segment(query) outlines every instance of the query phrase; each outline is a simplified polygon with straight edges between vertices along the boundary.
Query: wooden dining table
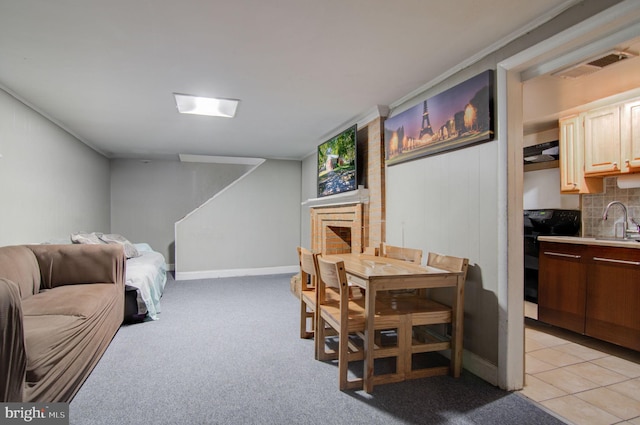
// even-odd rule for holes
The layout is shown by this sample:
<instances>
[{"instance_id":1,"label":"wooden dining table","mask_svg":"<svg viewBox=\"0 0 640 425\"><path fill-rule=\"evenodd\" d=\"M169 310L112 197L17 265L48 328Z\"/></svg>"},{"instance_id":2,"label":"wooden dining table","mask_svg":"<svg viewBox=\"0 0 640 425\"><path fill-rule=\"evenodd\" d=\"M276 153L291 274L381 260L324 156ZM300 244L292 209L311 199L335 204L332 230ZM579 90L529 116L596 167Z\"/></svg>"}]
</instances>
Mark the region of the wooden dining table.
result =
<instances>
[{"instance_id":1,"label":"wooden dining table","mask_svg":"<svg viewBox=\"0 0 640 425\"><path fill-rule=\"evenodd\" d=\"M327 255L326 257L343 261L349 282L354 285L365 289L365 309L366 321L364 335L364 360L363 389L367 392L372 392L374 380L374 327L376 295L378 291L440 288L454 288L454 292L452 304L452 319L450 372L455 378L460 375L462 360L463 323L464 303L464 272L453 272L428 266L423 266L401 260L384 257L353 253Z\"/></svg>"}]
</instances>

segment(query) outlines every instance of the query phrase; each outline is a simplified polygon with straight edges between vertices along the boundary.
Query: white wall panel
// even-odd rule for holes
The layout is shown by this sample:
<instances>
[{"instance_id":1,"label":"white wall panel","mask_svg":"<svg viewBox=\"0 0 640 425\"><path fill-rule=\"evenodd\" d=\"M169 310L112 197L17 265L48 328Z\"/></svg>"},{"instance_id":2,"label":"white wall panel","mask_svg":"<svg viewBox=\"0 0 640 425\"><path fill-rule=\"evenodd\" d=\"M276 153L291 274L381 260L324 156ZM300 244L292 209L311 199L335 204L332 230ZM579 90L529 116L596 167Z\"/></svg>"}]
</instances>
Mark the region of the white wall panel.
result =
<instances>
[{"instance_id":1,"label":"white wall panel","mask_svg":"<svg viewBox=\"0 0 640 425\"><path fill-rule=\"evenodd\" d=\"M465 318L465 348L497 365L497 358L497 255L497 141L483 144L388 167L386 175L387 204L387 243L402 245L404 236L404 246L423 249L426 258L429 251L469 258L471 265L466 287ZM438 290L433 293L437 299L448 302L450 295L447 290Z\"/></svg>"}]
</instances>

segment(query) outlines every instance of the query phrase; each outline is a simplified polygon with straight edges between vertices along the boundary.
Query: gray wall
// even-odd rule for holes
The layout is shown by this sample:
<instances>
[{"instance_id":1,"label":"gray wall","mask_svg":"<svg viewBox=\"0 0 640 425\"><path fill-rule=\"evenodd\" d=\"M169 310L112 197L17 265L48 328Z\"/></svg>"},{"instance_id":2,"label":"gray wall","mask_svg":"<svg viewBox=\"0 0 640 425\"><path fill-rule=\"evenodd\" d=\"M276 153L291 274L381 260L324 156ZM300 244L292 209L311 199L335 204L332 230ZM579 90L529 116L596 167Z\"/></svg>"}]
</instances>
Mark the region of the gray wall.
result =
<instances>
[{"instance_id":1,"label":"gray wall","mask_svg":"<svg viewBox=\"0 0 640 425\"><path fill-rule=\"evenodd\" d=\"M205 202L245 173L250 167L246 165L197 163L164 160L147 162L119 159L111 161L111 232L121 234L131 241L149 243L153 249L163 254L168 264L175 263L174 242L174 226L176 222Z\"/></svg>"},{"instance_id":2,"label":"gray wall","mask_svg":"<svg viewBox=\"0 0 640 425\"><path fill-rule=\"evenodd\" d=\"M260 268L295 267L298 263L296 248L300 241L300 223L301 163L297 161L268 160L262 164L176 225L176 274L228 270L242 270Z\"/></svg>"},{"instance_id":3,"label":"gray wall","mask_svg":"<svg viewBox=\"0 0 640 425\"><path fill-rule=\"evenodd\" d=\"M110 220L109 161L104 157L44 117L0 89L0 197L2 204L0 211L0 245L69 240L70 233L81 231L110 231Z\"/></svg>"}]
</instances>

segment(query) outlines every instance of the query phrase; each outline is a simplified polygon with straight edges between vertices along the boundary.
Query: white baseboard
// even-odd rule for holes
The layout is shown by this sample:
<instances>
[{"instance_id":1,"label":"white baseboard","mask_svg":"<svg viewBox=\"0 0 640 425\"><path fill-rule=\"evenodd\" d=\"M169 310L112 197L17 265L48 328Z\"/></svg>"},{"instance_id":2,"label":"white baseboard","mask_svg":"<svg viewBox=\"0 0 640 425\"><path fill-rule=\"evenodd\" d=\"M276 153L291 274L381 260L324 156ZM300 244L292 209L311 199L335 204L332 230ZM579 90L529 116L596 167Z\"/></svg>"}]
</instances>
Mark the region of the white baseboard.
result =
<instances>
[{"instance_id":1,"label":"white baseboard","mask_svg":"<svg viewBox=\"0 0 640 425\"><path fill-rule=\"evenodd\" d=\"M463 368L467 370L482 379L495 386L498 386L498 370L497 366L489 362L485 359L467 350L463 350Z\"/></svg>"},{"instance_id":2,"label":"white baseboard","mask_svg":"<svg viewBox=\"0 0 640 425\"><path fill-rule=\"evenodd\" d=\"M463 349L463 354L462 367L480 378L493 385L498 387L498 370L497 366L489 362L485 359L467 350ZM448 350L438 352L442 355L450 359L451 351Z\"/></svg>"},{"instance_id":3,"label":"white baseboard","mask_svg":"<svg viewBox=\"0 0 640 425\"><path fill-rule=\"evenodd\" d=\"M240 269L214 270L203 271L183 272L175 271L175 280L188 280L214 278L250 276L281 274L289 273L296 274L299 270L299 265L289 266L268 267L262 268Z\"/></svg>"}]
</instances>

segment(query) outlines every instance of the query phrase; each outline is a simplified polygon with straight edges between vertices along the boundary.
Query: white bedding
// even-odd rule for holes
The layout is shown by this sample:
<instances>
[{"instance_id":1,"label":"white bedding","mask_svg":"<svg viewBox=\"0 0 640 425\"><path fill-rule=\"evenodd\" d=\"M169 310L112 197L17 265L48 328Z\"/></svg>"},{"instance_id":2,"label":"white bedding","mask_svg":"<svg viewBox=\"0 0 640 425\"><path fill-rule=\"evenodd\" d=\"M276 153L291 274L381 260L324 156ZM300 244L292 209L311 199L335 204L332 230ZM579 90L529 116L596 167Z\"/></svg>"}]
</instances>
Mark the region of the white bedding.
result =
<instances>
[{"instance_id":1,"label":"white bedding","mask_svg":"<svg viewBox=\"0 0 640 425\"><path fill-rule=\"evenodd\" d=\"M128 259L126 265L126 286L136 288L137 292L138 314L147 314L147 317L153 320L157 320L160 312L160 299L162 295L166 281L166 263L163 255L155 251L146 243L136 243L135 247L141 255L138 257Z\"/></svg>"}]
</instances>

